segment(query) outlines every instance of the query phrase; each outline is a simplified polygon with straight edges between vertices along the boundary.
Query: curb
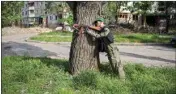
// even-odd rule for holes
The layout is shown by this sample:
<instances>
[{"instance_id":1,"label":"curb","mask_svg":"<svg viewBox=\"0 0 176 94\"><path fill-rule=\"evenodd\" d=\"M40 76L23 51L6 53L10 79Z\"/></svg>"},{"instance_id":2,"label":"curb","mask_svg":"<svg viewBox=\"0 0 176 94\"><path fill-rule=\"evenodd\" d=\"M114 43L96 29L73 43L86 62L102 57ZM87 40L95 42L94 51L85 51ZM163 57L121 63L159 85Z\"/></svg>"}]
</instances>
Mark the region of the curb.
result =
<instances>
[{"instance_id":1,"label":"curb","mask_svg":"<svg viewBox=\"0 0 176 94\"><path fill-rule=\"evenodd\" d=\"M115 45L126 46L171 46L171 44L167 43L114 43ZM38 41L29 39L25 39L25 42L30 42L41 43L45 44L49 43L54 44L71 44L71 42L52 42Z\"/></svg>"}]
</instances>

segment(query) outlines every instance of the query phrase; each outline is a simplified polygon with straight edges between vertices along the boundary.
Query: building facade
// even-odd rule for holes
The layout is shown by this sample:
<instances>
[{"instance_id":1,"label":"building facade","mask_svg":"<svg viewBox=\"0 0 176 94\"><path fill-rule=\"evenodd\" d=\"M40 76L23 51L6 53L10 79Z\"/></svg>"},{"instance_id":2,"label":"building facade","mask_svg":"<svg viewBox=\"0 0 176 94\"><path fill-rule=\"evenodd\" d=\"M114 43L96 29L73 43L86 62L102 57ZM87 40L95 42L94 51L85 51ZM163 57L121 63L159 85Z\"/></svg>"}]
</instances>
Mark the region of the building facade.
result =
<instances>
[{"instance_id":1,"label":"building facade","mask_svg":"<svg viewBox=\"0 0 176 94\"><path fill-rule=\"evenodd\" d=\"M50 14L46 12L46 6L47 2L43 1L26 1L28 2L24 2L24 7L22 9L22 25L26 27L36 25L42 25L48 27L46 26L50 26L50 24L55 25L59 24L58 23L58 15L56 14Z\"/></svg>"},{"instance_id":2,"label":"building facade","mask_svg":"<svg viewBox=\"0 0 176 94\"><path fill-rule=\"evenodd\" d=\"M164 2L157 1L155 2L151 5L151 10L147 10L147 14L145 16L146 20L148 25L157 26L159 24L159 20L167 17L164 16L166 16L166 3ZM143 24L144 19L144 15L139 14L137 11L134 11L133 13L128 10L128 9L126 8L130 6L131 7L133 7L133 2L129 2L127 5L127 7L126 6L122 6L120 9L120 13L118 13L118 22L121 23L132 23L137 22L139 24ZM171 25L176 23L176 8L170 7L167 8L168 10L168 15L170 19L171 19L169 23L171 24Z\"/></svg>"},{"instance_id":3,"label":"building facade","mask_svg":"<svg viewBox=\"0 0 176 94\"><path fill-rule=\"evenodd\" d=\"M25 26L29 26L37 24L42 24L43 21L42 16L43 15L45 15L45 10L44 12L45 8L45 3L44 2L40 2L26 1L28 2L24 2L24 7L22 9L22 15L23 19L22 20L22 24Z\"/></svg>"}]
</instances>

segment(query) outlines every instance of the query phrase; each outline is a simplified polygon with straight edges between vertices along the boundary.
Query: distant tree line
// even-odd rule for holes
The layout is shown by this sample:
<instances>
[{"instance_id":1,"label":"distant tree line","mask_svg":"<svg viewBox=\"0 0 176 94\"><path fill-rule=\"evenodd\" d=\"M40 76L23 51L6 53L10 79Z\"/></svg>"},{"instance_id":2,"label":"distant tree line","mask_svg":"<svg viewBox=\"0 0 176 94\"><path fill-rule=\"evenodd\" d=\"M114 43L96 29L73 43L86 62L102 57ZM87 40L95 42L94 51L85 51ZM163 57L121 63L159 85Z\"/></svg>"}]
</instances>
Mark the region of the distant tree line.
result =
<instances>
[{"instance_id":1,"label":"distant tree line","mask_svg":"<svg viewBox=\"0 0 176 94\"><path fill-rule=\"evenodd\" d=\"M1 10L2 15L1 13L2 17L1 15L2 19L1 17L2 23L2 27L9 26L11 26L19 24L21 19L21 8L23 7L24 3L23 1L2 1L2 8L1 6L2 12Z\"/></svg>"}]
</instances>

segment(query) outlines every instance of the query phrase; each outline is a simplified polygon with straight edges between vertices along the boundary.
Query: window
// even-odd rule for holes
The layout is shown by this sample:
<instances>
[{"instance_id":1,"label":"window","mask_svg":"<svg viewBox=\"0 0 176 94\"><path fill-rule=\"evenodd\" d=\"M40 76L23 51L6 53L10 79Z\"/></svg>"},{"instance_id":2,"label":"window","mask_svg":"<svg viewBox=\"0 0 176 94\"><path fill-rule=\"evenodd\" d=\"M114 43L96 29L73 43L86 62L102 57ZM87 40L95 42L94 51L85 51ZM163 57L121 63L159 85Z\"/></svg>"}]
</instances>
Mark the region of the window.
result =
<instances>
[{"instance_id":1,"label":"window","mask_svg":"<svg viewBox=\"0 0 176 94\"><path fill-rule=\"evenodd\" d=\"M35 18L29 18L29 22L34 22L35 20Z\"/></svg>"},{"instance_id":2,"label":"window","mask_svg":"<svg viewBox=\"0 0 176 94\"><path fill-rule=\"evenodd\" d=\"M23 17L24 16L24 12L22 12Z\"/></svg>"},{"instance_id":3,"label":"window","mask_svg":"<svg viewBox=\"0 0 176 94\"><path fill-rule=\"evenodd\" d=\"M27 11L26 10L25 15L27 15Z\"/></svg>"},{"instance_id":4,"label":"window","mask_svg":"<svg viewBox=\"0 0 176 94\"><path fill-rule=\"evenodd\" d=\"M33 14L34 12L34 10L30 10L30 13Z\"/></svg>"},{"instance_id":5,"label":"window","mask_svg":"<svg viewBox=\"0 0 176 94\"><path fill-rule=\"evenodd\" d=\"M124 15L124 18L127 18L127 15Z\"/></svg>"},{"instance_id":6,"label":"window","mask_svg":"<svg viewBox=\"0 0 176 94\"><path fill-rule=\"evenodd\" d=\"M121 13L119 17L122 18L127 18L129 16L125 13L122 13L122 15Z\"/></svg>"}]
</instances>

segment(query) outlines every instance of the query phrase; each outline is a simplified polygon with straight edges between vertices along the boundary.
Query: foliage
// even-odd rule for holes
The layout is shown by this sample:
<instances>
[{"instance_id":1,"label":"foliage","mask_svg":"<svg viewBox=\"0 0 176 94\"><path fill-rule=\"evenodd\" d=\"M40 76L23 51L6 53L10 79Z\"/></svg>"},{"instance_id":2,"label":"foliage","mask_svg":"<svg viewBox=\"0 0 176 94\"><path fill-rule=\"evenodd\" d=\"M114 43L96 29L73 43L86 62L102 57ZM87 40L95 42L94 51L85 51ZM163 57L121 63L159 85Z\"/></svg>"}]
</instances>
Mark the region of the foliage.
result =
<instances>
[{"instance_id":1,"label":"foliage","mask_svg":"<svg viewBox=\"0 0 176 94\"><path fill-rule=\"evenodd\" d=\"M148 34L144 33L146 34L140 33L134 33L130 34L116 34L114 35L115 41L115 42L126 43L169 43L169 42L172 37L172 35L166 35L152 34ZM32 40L42 41L51 42L71 42L72 38L72 33L70 32L51 32L47 33L41 33L41 34L37 36L31 37Z\"/></svg>"},{"instance_id":2,"label":"foliage","mask_svg":"<svg viewBox=\"0 0 176 94\"><path fill-rule=\"evenodd\" d=\"M170 39L171 41L172 36L170 35L164 35L154 34L140 33L134 33L130 34L121 34L115 35L115 40L116 42L131 43L169 43Z\"/></svg>"},{"instance_id":3,"label":"foliage","mask_svg":"<svg viewBox=\"0 0 176 94\"><path fill-rule=\"evenodd\" d=\"M133 2L133 4L134 10L132 11L137 11L141 14L144 14L145 15L147 11L147 10L151 10L151 5L154 3L150 1L135 1L137 2Z\"/></svg>"},{"instance_id":4,"label":"foliage","mask_svg":"<svg viewBox=\"0 0 176 94\"><path fill-rule=\"evenodd\" d=\"M72 33L70 32L62 32L58 31L58 33L56 30L55 32L43 33L42 33L37 36L31 37L30 39L39 41L54 42L71 42L72 38Z\"/></svg>"},{"instance_id":5,"label":"foliage","mask_svg":"<svg viewBox=\"0 0 176 94\"><path fill-rule=\"evenodd\" d=\"M21 15L21 9L23 5L24 2L20 1L3 1L2 4L2 13L1 11L2 15L2 27L10 25L16 21L19 21L21 18L22 13Z\"/></svg>"},{"instance_id":6,"label":"foliage","mask_svg":"<svg viewBox=\"0 0 176 94\"><path fill-rule=\"evenodd\" d=\"M66 22L70 25L74 24L73 23L73 15L69 13L69 16L66 18L58 19L58 22L62 23Z\"/></svg>"},{"instance_id":7,"label":"foliage","mask_svg":"<svg viewBox=\"0 0 176 94\"><path fill-rule=\"evenodd\" d=\"M89 71L89 70L81 72L80 74L73 76L68 73L68 60L64 60L45 58L46 57L40 58L12 56L2 58L2 94L17 94L21 93L40 94L175 94L176 92L176 78L175 80L176 74L176 68L169 68L165 67L161 68L157 67L145 67L139 64L129 64L125 65L125 70L127 78L126 81L120 81L118 77L112 74L113 73L105 70L110 70L107 64L101 65L105 68L103 72Z\"/></svg>"},{"instance_id":8,"label":"foliage","mask_svg":"<svg viewBox=\"0 0 176 94\"><path fill-rule=\"evenodd\" d=\"M55 13L59 15L62 15L63 17L64 13L64 9L67 9L67 13L69 14L68 18L62 17L63 18L58 18L58 22L62 23L67 22L68 22L69 25L73 24L73 14L72 16L70 9L69 11L69 7L67 3L63 1L61 2L60 0L59 2L47 1L46 4L46 8L47 6L46 11L49 13L54 13L55 15Z\"/></svg>"},{"instance_id":9,"label":"foliage","mask_svg":"<svg viewBox=\"0 0 176 94\"><path fill-rule=\"evenodd\" d=\"M118 14L117 11L121 9L120 8L121 6L125 6L127 3L127 1L109 1L109 3L108 1L106 5L105 3L105 7L104 5L102 13L103 17L107 18L106 19L106 23L113 22L115 22L117 18L116 18Z\"/></svg>"},{"instance_id":10,"label":"foliage","mask_svg":"<svg viewBox=\"0 0 176 94\"><path fill-rule=\"evenodd\" d=\"M47 1L46 4L46 9L47 13L57 13L58 14L63 12L63 9L65 6L64 2L59 1L55 2L51 1Z\"/></svg>"}]
</instances>

